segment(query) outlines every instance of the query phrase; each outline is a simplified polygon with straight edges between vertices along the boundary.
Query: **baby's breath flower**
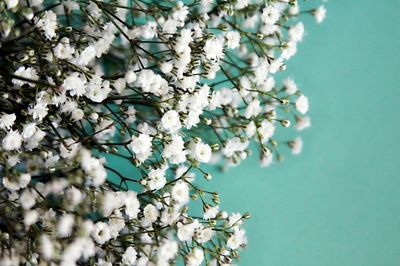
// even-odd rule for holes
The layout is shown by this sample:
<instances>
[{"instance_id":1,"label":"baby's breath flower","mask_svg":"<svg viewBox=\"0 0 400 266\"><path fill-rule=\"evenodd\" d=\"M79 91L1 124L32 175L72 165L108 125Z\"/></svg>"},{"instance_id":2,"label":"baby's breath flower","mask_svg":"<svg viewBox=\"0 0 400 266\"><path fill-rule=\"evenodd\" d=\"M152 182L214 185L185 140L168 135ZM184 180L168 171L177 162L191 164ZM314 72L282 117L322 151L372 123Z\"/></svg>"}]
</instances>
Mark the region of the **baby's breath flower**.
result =
<instances>
[{"instance_id":1,"label":"baby's breath flower","mask_svg":"<svg viewBox=\"0 0 400 266\"><path fill-rule=\"evenodd\" d=\"M314 16L317 23L321 23L326 17L326 8L322 5L318 7L314 12Z\"/></svg>"},{"instance_id":2,"label":"baby's breath flower","mask_svg":"<svg viewBox=\"0 0 400 266\"><path fill-rule=\"evenodd\" d=\"M197 185L196 178L211 180L213 174L202 168L212 164L220 164L225 168L236 165L253 154L254 141L259 147L260 166L267 166L284 158L281 143L288 145L293 154L300 154L303 143L301 139L277 141L281 137L275 125L287 127L295 120L295 130L303 130L311 125L309 116L303 116L308 110L308 101L292 78L278 79L277 73L285 71L286 61L296 54L298 42L302 41L305 31L302 17L312 15L319 24L327 15L324 6L304 11L298 1L255 1L243 0L219 2L210 0L188 5L186 1L156 1L136 3L125 0L105 1L6 0L0 9L1 23L0 52L1 98L0 131L0 211L7 226L0 236L1 253L0 265L48 264L53 265L172 265L182 261L191 266L196 266L204 263L230 265L239 258L239 251L247 242L242 222L250 216L236 213L230 215L219 207L220 195Z\"/></svg>"}]
</instances>

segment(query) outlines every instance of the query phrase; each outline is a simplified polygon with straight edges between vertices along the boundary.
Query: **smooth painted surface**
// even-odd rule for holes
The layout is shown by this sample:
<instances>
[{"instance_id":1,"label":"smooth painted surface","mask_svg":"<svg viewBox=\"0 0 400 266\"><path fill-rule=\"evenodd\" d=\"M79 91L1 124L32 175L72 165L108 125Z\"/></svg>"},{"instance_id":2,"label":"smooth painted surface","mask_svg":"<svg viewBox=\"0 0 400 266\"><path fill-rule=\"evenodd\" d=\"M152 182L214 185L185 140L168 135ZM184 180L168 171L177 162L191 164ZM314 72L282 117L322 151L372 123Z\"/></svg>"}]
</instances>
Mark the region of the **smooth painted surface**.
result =
<instances>
[{"instance_id":1,"label":"smooth painted surface","mask_svg":"<svg viewBox=\"0 0 400 266\"><path fill-rule=\"evenodd\" d=\"M305 21L307 34L297 53L288 65L287 74L292 75L310 100L313 127L302 133L305 144L302 155L298 157L288 156L286 161L267 169L259 169L255 157L224 174L217 174L209 185L221 191L222 207L229 210L250 211L254 216L247 224L249 243L248 249L242 253L242 259L239 265L271 265L275 266L298 265L314 266L400 265L400 162L399 158L400 144L399 136L400 122L400 1L394 0L381 1L369 0L336 1L324 3L328 10L327 20L319 26L310 19Z\"/></svg>"}]
</instances>

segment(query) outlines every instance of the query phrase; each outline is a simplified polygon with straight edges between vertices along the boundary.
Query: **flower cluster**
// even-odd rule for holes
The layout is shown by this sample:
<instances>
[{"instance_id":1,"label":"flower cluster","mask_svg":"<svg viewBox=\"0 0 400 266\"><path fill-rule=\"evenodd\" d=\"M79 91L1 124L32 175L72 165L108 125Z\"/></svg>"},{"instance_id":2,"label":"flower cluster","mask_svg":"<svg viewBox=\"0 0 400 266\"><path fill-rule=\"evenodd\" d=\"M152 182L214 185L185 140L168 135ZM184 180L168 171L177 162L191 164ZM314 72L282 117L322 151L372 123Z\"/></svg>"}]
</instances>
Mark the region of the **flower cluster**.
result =
<instances>
[{"instance_id":1,"label":"flower cluster","mask_svg":"<svg viewBox=\"0 0 400 266\"><path fill-rule=\"evenodd\" d=\"M219 208L219 193L198 187L197 178L213 178L202 166L218 163L227 167L236 165L251 154L250 143L258 146L261 165L266 166L283 158L280 147L288 146L294 154L301 153L302 139L283 141L275 139L276 128L294 126L298 131L309 127L308 101L292 78L285 78L280 86L274 74L285 70L285 62L295 54L304 34L304 24L298 20L303 15L312 15L319 24L325 17L325 7L302 10L296 0L227 0L159 1L129 0L3 0L0 6L0 265L170 265L182 261L187 265L231 265L239 256L239 251L247 242L242 223L250 214L227 213Z\"/></svg>"}]
</instances>

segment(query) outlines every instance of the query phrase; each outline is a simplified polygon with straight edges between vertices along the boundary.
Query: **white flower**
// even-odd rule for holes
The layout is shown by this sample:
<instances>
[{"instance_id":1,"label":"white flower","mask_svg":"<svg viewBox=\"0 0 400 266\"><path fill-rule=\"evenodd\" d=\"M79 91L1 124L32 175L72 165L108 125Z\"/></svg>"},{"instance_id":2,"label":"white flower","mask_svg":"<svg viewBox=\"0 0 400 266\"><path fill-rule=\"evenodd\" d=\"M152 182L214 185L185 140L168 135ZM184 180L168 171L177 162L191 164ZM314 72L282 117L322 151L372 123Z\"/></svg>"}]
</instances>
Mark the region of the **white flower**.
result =
<instances>
[{"instance_id":1,"label":"white flower","mask_svg":"<svg viewBox=\"0 0 400 266\"><path fill-rule=\"evenodd\" d=\"M262 156L260 162L261 167L267 167L271 165L273 161L274 155L273 157L273 153L269 153L267 154Z\"/></svg>"},{"instance_id":2,"label":"white flower","mask_svg":"<svg viewBox=\"0 0 400 266\"><path fill-rule=\"evenodd\" d=\"M20 157L17 155L12 155L8 157L7 160L8 165L12 167L19 163L20 161Z\"/></svg>"},{"instance_id":3,"label":"white flower","mask_svg":"<svg viewBox=\"0 0 400 266\"><path fill-rule=\"evenodd\" d=\"M25 211L24 222L24 223L27 228L31 226L32 224L36 223L39 217L39 213L35 210L30 210L26 212Z\"/></svg>"},{"instance_id":4,"label":"white flower","mask_svg":"<svg viewBox=\"0 0 400 266\"><path fill-rule=\"evenodd\" d=\"M211 96L211 99L209 104L209 108L211 111L216 109L218 107L225 105L225 106L231 104L233 100L233 93L231 89L225 88L221 88L221 89L216 91L214 90Z\"/></svg>"},{"instance_id":5,"label":"white flower","mask_svg":"<svg viewBox=\"0 0 400 266\"><path fill-rule=\"evenodd\" d=\"M130 219L136 219L138 214L140 210L140 203L137 197L137 196L136 192L132 191L128 191L125 195L125 212L129 218Z\"/></svg>"},{"instance_id":6,"label":"white flower","mask_svg":"<svg viewBox=\"0 0 400 266\"><path fill-rule=\"evenodd\" d=\"M245 232L245 231L236 227L234 230L234 234L229 237L227 241L227 247L234 250L235 249L239 248L241 245L245 244L246 239Z\"/></svg>"},{"instance_id":7,"label":"white flower","mask_svg":"<svg viewBox=\"0 0 400 266\"><path fill-rule=\"evenodd\" d=\"M82 169L87 173L89 180L93 186L97 186L96 187L101 185L105 182L107 174L102 161L94 157L92 157L89 151L85 149L81 149L79 158Z\"/></svg>"},{"instance_id":8,"label":"white flower","mask_svg":"<svg viewBox=\"0 0 400 266\"><path fill-rule=\"evenodd\" d=\"M163 157L167 159L169 159L170 163L175 164L177 164L182 163L186 161L186 153L184 145L184 141L181 136L180 136L176 134L172 136L172 141L168 144L166 144L163 150Z\"/></svg>"},{"instance_id":9,"label":"white flower","mask_svg":"<svg viewBox=\"0 0 400 266\"><path fill-rule=\"evenodd\" d=\"M309 108L309 105L308 98L303 95L302 95L296 100L295 105L297 110L302 114L308 113L307 112Z\"/></svg>"},{"instance_id":10,"label":"white flower","mask_svg":"<svg viewBox=\"0 0 400 266\"><path fill-rule=\"evenodd\" d=\"M186 256L186 266L198 266L202 264L204 258L204 254L202 249L195 247L197 248L193 248L191 253L190 254Z\"/></svg>"},{"instance_id":11,"label":"white flower","mask_svg":"<svg viewBox=\"0 0 400 266\"><path fill-rule=\"evenodd\" d=\"M289 41L298 42L302 41L304 33L304 27L303 23L300 22L295 25L291 27L290 28L288 32L289 37Z\"/></svg>"},{"instance_id":12,"label":"white flower","mask_svg":"<svg viewBox=\"0 0 400 266\"><path fill-rule=\"evenodd\" d=\"M71 117L72 121L76 122L77 121L82 120L84 116L84 114L83 110L78 108L78 109L73 110L71 114Z\"/></svg>"},{"instance_id":13,"label":"white flower","mask_svg":"<svg viewBox=\"0 0 400 266\"><path fill-rule=\"evenodd\" d=\"M247 137L249 138L253 137L256 132L256 127L254 121L251 121L246 127L246 129L245 129Z\"/></svg>"},{"instance_id":14,"label":"white flower","mask_svg":"<svg viewBox=\"0 0 400 266\"><path fill-rule=\"evenodd\" d=\"M6 6L7 4L7 9L11 9L16 7L18 4L19 0L5 0Z\"/></svg>"},{"instance_id":15,"label":"white flower","mask_svg":"<svg viewBox=\"0 0 400 266\"><path fill-rule=\"evenodd\" d=\"M35 205L36 201L36 195L38 194L32 193L29 189L25 189L21 194L19 200L21 205L23 209L28 210L32 208Z\"/></svg>"},{"instance_id":16,"label":"white flower","mask_svg":"<svg viewBox=\"0 0 400 266\"><path fill-rule=\"evenodd\" d=\"M77 153L80 146L78 142L71 138L69 138L64 140L64 143L60 144L59 149L60 147L60 155L62 158L66 158L70 159L74 157ZM66 148L64 145L65 143L67 146Z\"/></svg>"},{"instance_id":17,"label":"white flower","mask_svg":"<svg viewBox=\"0 0 400 266\"><path fill-rule=\"evenodd\" d=\"M110 83L107 79L103 81L101 77L102 73L98 71L95 74L90 81L87 87L87 91L85 95L91 100L97 103L99 103L106 99L109 93L111 92Z\"/></svg>"},{"instance_id":18,"label":"white flower","mask_svg":"<svg viewBox=\"0 0 400 266\"><path fill-rule=\"evenodd\" d=\"M7 151L16 150L20 148L21 148L22 142L22 137L19 133L18 131L14 131L12 130L7 133L7 135L3 138L2 143L2 148Z\"/></svg>"},{"instance_id":19,"label":"white flower","mask_svg":"<svg viewBox=\"0 0 400 266\"><path fill-rule=\"evenodd\" d=\"M176 241L165 239L161 245L160 246L157 253L158 261L161 262L167 262L171 259L175 257L178 251L178 245Z\"/></svg>"},{"instance_id":20,"label":"white flower","mask_svg":"<svg viewBox=\"0 0 400 266\"><path fill-rule=\"evenodd\" d=\"M70 96L81 96L85 93L86 89L86 79L84 76L77 72L73 72L68 75L63 82L62 87L67 91L69 91Z\"/></svg>"},{"instance_id":21,"label":"white flower","mask_svg":"<svg viewBox=\"0 0 400 266\"><path fill-rule=\"evenodd\" d=\"M212 152L211 147L207 144L200 142L196 144L195 144L193 153L195 160L199 162L208 163L211 159Z\"/></svg>"},{"instance_id":22,"label":"white flower","mask_svg":"<svg viewBox=\"0 0 400 266\"><path fill-rule=\"evenodd\" d=\"M141 36L139 36L143 38L144 39L150 39L154 38L157 34L157 23L152 21L151 21L146 24L142 26L141 25L140 31L141 29Z\"/></svg>"},{"instance_id":23,"label":"white flower","mask_svg":"<svg viewBox=\"0 0 400 266\"><path fill-rule=\"evenodd\" d=\"M240 213L236 212L234 213L232 213L228 218L228 222L229 226L234 227L241 225L242 225L243 221L242 220L242 215Z\"/></svg>"},{"instance_id":24,"label":"white flower","mask_svg":"<svg viewBox=\"0 0 400 266\"><path fill-rule=\"evenodd\" d=\"M260 105L260 101L258 99L254 99L254 100L250 102L246 108L245 115L246 118L248 119L254 116L257 116L262 110L261 106Z\"/></svg>"},{"instance_id":25,"label":"white flower","mask_svg":"<svg viewBox=\"0 0 400 266\"><path fill-rule=\"evenodd\" d=\"M222 38L213 38L208 40L207 40L204 46L204 51L207 59L212 60L218 60L222 58L223 58L224 54L223 50L224 42Z\"/></svg>"},{"instance_id":26,"label":"white flower","mask_svg":"<svg viewBox=\"0 0 400 266\"><path fill-rule=\"evenodd\" d=\"M170 110L165 113L164 114L161 119L161 125L163 129L169 133L176 133L182 126L180 121L178 112L177 112L174 110Z\"/></svg>"},{"instance_id":27,"label":"white flower","mask_svg":"<svg viewBox=\"0 0 400 266\"><path fill-rule=\"evenodd\" d=\"M131 246L129 246L126 250L122 256L122 263L125 265L135 265L136 263L137 257L137 253L135 249Z\"/></svg>"},{"instance_id":28,"label":"white flower","mask_svg":"<svg viewBox=\"0 0 400 266\"><path fill-rule=\"evenodd\" d=\"M234 49L238 47L239 47L240 43L240 33L236 31L230 31L226 34L225 39L226 37L226 44L229 49Z\"/></svg>"},{"instance_id":29,"label":"white flower","mask_svg":"<svg viewBox=\"0 0 400 266\"><path fill-rule=\"evenodd\" d=\"M223 154L227 157L232 157L235 152L239 152L243 151L248 147L249 143L248 141L242 142L239 137L233 137L235 138L228 139L223 150L222 149Z\"/></svg>"},{"instance_id":30,"label":"white flower","mask_svg":"<svg viewBox=\"0 0 400 266\"><path fill-rule=\"evenodd\" d=\"M36 123L34 122L26 124L25 124L23 128L22 135L22 136L24 139L28 139L32 137L36 131L37 130L36 125Z\"/></svg>"},{"instance_id":31,"label":"white flower","mask_svg":"<svg viewBox=\"0 0 400 266\"><path fill-rule=\"evenodd\" d=\"M124 92L124 91L126 87L126 79L124 78L120 78L116 80L115 79L113 86L114 84L114 87L120 95L121 94Z\"/></svg>"},{"instance_id":32,"label":"white flower","mask_svg":"<svg viewBox=\"0 0 400 266\"><path fill-rule=\"evenodd\" d=\"M136 81L137 77L136 73L132 70L128 70L125 75L126 83L129 84L130 84Z\"/></svg>"},{"instance_id":33,"label":"white flower","mask_svg":"<svg viewBox=\"0 0 400 266\"><path fill-rule=\"evenodd\" d=\"M131 124L136 121L136 111L134 107L135 106L129 106L127 111L124 113L127 115L126 120L127 123L130 124Z\"/></svg>"},{"instance_id":34,"label":"white flower","mask_svg":"<svg viewBox=\"0 0 400 266\"><path fill-rule=\"evenodd\" d=\"M182 241L187 241L191 240L194 235L196 229L201 227L200 222L199 224L198 220L194 220L194 222L192 223L187 224L183 224L179 222L177 225L177 235L179 240Z\"/></svg>"},{"instance_id":35,"label":"white flower","mask_svg":"<svg viewBox=\"0 0 400 266\"><path fill-rule=\"evenodd\" d=\"M94 256L95 252L95 246L93 242L90 238L86 237L77 237L63 249L61 257L61 264L59 265L76 265L76 263L81 257L83 261L87 261L89 257L90 257Z\"/></svg>"},{"instance_id":36,"label":"white flower","mask_svg":"<svg viewBox=\"0 0 400 266\"><path fill-rule=\"evenodd\" d=\"M219 212L219 206L217 206L219 205L207 208L203 216L203 217L205 220L214 219L217 215Z\"/></svg>"},{"instance_id":37,"label":"white flower","mask_svg":"<svg viewBox=\"0 0 400 266\"><path fill-rule=\"evenodd\" d=\"M165 62L167 61L163 62L160 65L160 70L165 74L167 74L171 72L173 68L173 64L170 62Z\"/></svg>"},{"instance_id":38,"label":"white flower","mask_svg":"<svg viewBox=\"0 0 400 266\"><path fill-rule=\"evenodd\" d=\"M44 16L37 22L37 26L45 32L45 36L49 39L51 39L54 37L56 37L57 21L57 16L53 11L49 10L50 11L45 11Z\"/></svg>"},{"instance_id":39,"label":"white flower","mask_svg":"<svg viewBox=\"0 0 400 266\"><path fill-rule=\"evenodd\" d=\"M46 103L44 102L38 102L34 107L29 109L29 114L32 115L33 119L36 120L41 121L47 116L48 112L48 108Z\"/></svg>"},{"instance_id":40,"label":"white flower","mask_svg":"<svg viewBox=\"0 0 400 266\"><path fill-rule=\"evenodd\" d=\"M291 95L297 92L298 90L297 86L293 79L289 77L290 78L286 78L283 82L283 83L285 87L285 92L289 95Z\"/></svg>"},{"instance_id":41,"label":"white flower","mask_svg":"<svg viewBox=\"0 0 400 266\"><path fill-rule=\"evenodd\" d=\"M28 142L25 144L25 148L29 151L30 151L38 146L39 146L41 139L42 141L46 134L46 133L39 128L37 128L34 134L31 138L24 140Z\"/></svg>"},{"instance_id":42,"label":"white flower","mask_svg":"<svg viewBox=\"0 0 400 266\"><path fill-rule=\"evenodd\" d=\"M5 187L10 190L13 191L25 188L30 182L31 178L31 175L28 173L23 173L19 175L10 175L4 176L2 182L4 186Z\"/></svg>"},{"instance_id":43,"label":"white flower","mask_svg":"<svg viewBox=\"0 0 400 266\"><path fill-rule=\"evenodd\" d=\"M87 7L88 10L91 15L92 16L96 19L99 19L101 16L102 12L100 8L95 3L90 1L90 2Z\"/></svg>"},{"instance_id":44,"label":"white flower","mask_svg":"<svg viewBox=\"0 0 400 266\"><path fill-rule=\"evenodd\" d=\"M189 188L186 182L180 181L178 182L176 182L171 191L171 195L173 200L177 202L181 206L185 204L189 201Z\"/></svg>"},{"instance_id":45,"label":"white flower","mask_svg":"<svg viewBox=\"0 0 400 266\"><path fill-rule=\"evenodd\" d=\"M94 131L99 133L95 134L96 139L101 140L107 140L113 137L115 133L116 130L115 123L116 122L111 119L110 119L104 118L106 119L102 119L100 123L96 123L95 129L96 130Z\"/></svg>"},{"instance_id":46,"label":"white flower","mask_svg":"<svg viewBox=\"0 0 400 266\"><path fill-rule=\"evenodd\" d=\"M139 136L132 136L132 139L130 144L129 145L139 161L143 162L151 155L152 149L152 137L146 134L140 133Z\"/></svg>"},{"instance_id":47,"label":"white flower","mask_svg":"<svg viewBox=\"0 0 400 266\"><path fill-rule=\"evenodd\" d=\"M102 32L102 38L98 39L93 45L96 51L96 57L101 57L101 55L107 53L107 52L110 48L111 45L115 38L115 31L117 30L115 26L110 22L108 22L105 26L103 31Z\"/></svg>"},{"instance_id":48,"label":"white flower","mask_svg":"<svg viewBox=\"0 0 400 266\"><path fill-rule=\"evenodd\" d=\"M148 179L147 184L150 190L158 190L164 187L166 183L165 172L165 170L160 168L156 169L154 169L149 172L147 179Z\"/></svg>"},{"instance_id":49,"label":"white flower","mask_svg":"<svg viewBox=\"0 0 400 266\"><path fill-rule=\"evenodd\" d=\"M83 200L85 196L81 190L73 186L70 188L68 188L65 194L68 202L71 206L71 208L73 208L77 205Z\"/></svg>"},{"instance_id":50,"label":"white flower","mask_svg":"<svg viewBox=\"0 0 400 266\"><path fill-rule=\"evenodd\" d=\"M210 227L206 227L208 228L202 228L198 230L197 229L196 235L196 239L199 243L203 243L203 244L209 241L214 235L214 230Z\"/></svg>"},{"instance_id":51,"label":"white flower","mask_svg":"<svg viewBox=\"0 0 400 266\"><path fill-rule=\"evenodd\" d=\"M48 235L42 234L40 238L40 252L43 257L47 260L51 260L53 258L54 250L54 245L52 241L49 237Z\"/></svg>"},{"instance_id":52,"label":"white flower","mask_svg":"<svg viewBox=\"0 0 400 266\"><path fill-rule=\"evenodd\" d=\"M296 54L297 50L297 43L295 42L288 42L286 48L284 48L281 54L281 58L287 60L289 59Z\"/></svg>"},{"instance_id":53,"label":"white flower","mask_svg":"<svg viewBox=\"0 0 400 266\"><path fill-rule=\"evenodd\" d=\"M157 219L159 215L159 213L157 209L154 205L150 204L147 204L143 210L144 217L149 224L150 224L154 223Z\"/></svg>"},{"instance_id":54,"label":"white flower","mask_svg":"<svg viewBox=\"0 0 400 266\"><path fill-rule=\"evenodd\" d=\"M274 24L263 24L260 28L260 33L266 35L273 35L275 33L280 31L280 27L278 25Z\"/></svg>"},{"instance_id":55,"label":"white flower","mask_svg":"<svg viewBox=\"0 0 400 266\"><path fill-rule=\"evenodd\" d=\"M295 126L296 130L301 131L311 126L311 121L310 117L306 116L304 117L300 117L296 116L296 124Z\"/></svg>"},{"instance_id":56,"label":"white flower","mask_svg":"<svg viewBox=\"0 0 400 266\"><path fill-rule=\"evenodd\" d=\"M317 8L314 12L314 16L317 23L321 23L326 17L326 10L324 6L322 4L321 6Z\"/></svg>"},{"instance_id":57,"label":"white flower","mask_svg":"<svg viewBox=\"0 0 400 266\"><path fill-rule=\"evenodd\" d=\"M73 1L74 0L67 0L63 2L64 5L67 10L68 14L69 13L74 10L78 10L79 9L79 5L78 3Z\"/></svg>"},{"instance_id":58,"label":"white flower","mask_svg":"<svg viewBox=\"0 0 400 266\"><path fill-rule=\"evenodd\" d=\"M75 53L75 48L72 46L70 46L70 41L67 37L63 37L60 41L54 48L54 54L57 58L62 59L70 59L72 58L74 53Z\"/></svg>"},{"instance_id":59,"label":"white flower","mask_svg":"<svg viewBox=\"0 0 400 266\"><path fill-rule=\"evenodd\" d=\"M143 92L150 93L155 94L153 95L161 96L166 95L169 91L169 89L168 82L164 79L158 74L155 74L152 70L146 69L145 70L141 70L137 78L136 82L137 86L142 88Z\"/></svg>"},{"instance_id":60,"label":"white flower","mask_svg":"<svg viewBox=\"0 0 400 266\"><path fill-rule=\"evenodd\" d=\"M104 194L102 201L102 208L103 216L107 217L111 215L114 210L119 208L123 206L124 202L123 204L121 193L123 192L106 191Z\"/></svg>"},{"instance_id":61,"label":"white flower","mask_svg":"<svg viewBox=\"0 0 400 266\"><path fill-rule=\"evenodd\" d=\"M300 10L299 5L298 4L290 6L288 11L290 15L295 16L299 14Z\"/></svg>"},{"instance_id":62,"label":"white flower","mask_svg":"<svg viewBox=\"0 0 400 266\"><path fill-rule=\"evenodd\" d=\"M89 64L96 56L96 50L94 46L93 45L89 45L84 49L78 58L77 63L78 65L85 66Z\"/></svg>"},{"instance_id":63,"label":"white flower","mask_svg":"<svg viewBox=\"0 0 400 266\"><path fill-rule=\"evenodd\" d=\"M10 130L13 125L16 119L16 115L13 113L11 114L3 114L0 119L0 128Z\"/></svg>"},{"instance_id":64,"label":"white flower","mask_svg":"<svg viewBox=\"0 0 400 266\"><path fill-rule=\"evenodd\" d=\"M280 16L280 12L275 6L269 5L268 6L264 8L261 17L261 21L267 24L274 24L278 21Z\"/></svg>"},{"instance_id":65,"label":"white flower","mask_svg":"<svg viewBox=\"0 0 400 266\"><path fill-rule=\"evenodd\" d=\"M116 239L120 234L121 230L123 230L124 229L126 225L124 217L123 217L121 212L118 210L115 211L115 216L111 217L109 220L109 225L111 233L111 238Z\"/></svg>"},{"instance_id":66,"label":"white flower","mask_svg":"<svg viewBox=\"0 0 400 266\"><path fill-rule=\"evenodd\" d=\"M176 53L181 54L189 47L190 42L194 41L193 40L192 36L193 34L191 30L189 29L182 29L180 33L180 37L179 35L176 40L176 45L174 46L175 50Z\"/></svg>"},{"instance_id":67,"label":"white flower","mask_svg":"<svg viewBox=\"0 0 400 266\"><path fill-rule=\"evenodd\" d=\"M107 224L103 222L97 222L93 227L91 234L91 235L96 242L101 245L102 245L111 239L111 232L109 227L108 224Z\"/></svg>"},{"instance_id":68,"label":"white flower","mask_svg":"<svg viewBox=\"0 0 400 266\"><path fill-rule=\"evenodd\" d=\"M57 234L60 238L64 238L70 236L72 231L72 228L74 224L74 216L70 214L64 214L60 219L57 226Z\"/></svg>"},{"instance_id":69,"label":"white flower","mask_svg":"<svg viewBox=\"0 0 400 266\"><path fill-rule=\"evenodd\" d=\"M297 138L294 140L289 142L289 146L292 152L292 154L297 155L299 155L301 153L303 145L303 142L301 138Z\"/></svg>"},{"instance_id":70,"label":"white flower","mask_svg":"<svg viewBox=\"0 0 400 266\"><path fill-rule=\"evenodd\" d=\"M257 128L257 132L261 135L261 142L264 143L270 139L273 135L275 131L275 127L272 123L267 120L263 120L261 123L261 125Z\"/></svg>"},{"instance_id":71,"label":"white flower","mask_svg":"<svg viewBox=\"0 0 400 266\"><path fill-rule=\"evenodd\" d=\"M38 80L39 78L36 69L35 69L31 67L25 68L24 66L20 66L15 72L14 75L24 78L32 80ZM31 87L35 87L35 83L30 82L15 78L13 80L12 78L12 83L19 87L25 85L23 84L27 84Z\"/></svg>"},{"instance_id":72,"label":"white flower","mask_svg":"<svg viewBox=\"0 0 400 266\"><path fill-rule=\"evenodd\" d=\"M247 7L250 1L251 0L237 0L235 6L235 8L239 10L244 8Z\"/></svg>"}]
</instances>

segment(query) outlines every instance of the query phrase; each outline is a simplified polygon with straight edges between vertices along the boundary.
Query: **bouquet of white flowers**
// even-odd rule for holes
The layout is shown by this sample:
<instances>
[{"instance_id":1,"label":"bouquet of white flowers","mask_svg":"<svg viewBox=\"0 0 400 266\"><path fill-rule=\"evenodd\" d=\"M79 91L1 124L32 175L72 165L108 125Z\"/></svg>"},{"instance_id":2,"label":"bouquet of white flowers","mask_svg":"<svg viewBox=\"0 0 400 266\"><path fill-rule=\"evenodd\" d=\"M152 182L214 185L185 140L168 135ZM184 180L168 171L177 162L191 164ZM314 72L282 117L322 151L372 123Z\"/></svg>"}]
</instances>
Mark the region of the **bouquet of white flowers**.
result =
<instances>
[{"instance_id":1,"label":"bouquet of white flowers","mask_svg":"<svg viewBox=\"0 0 400 266\"><path fill-rule=\"evenodd\" d=\"M314 16L319 24L325 17L324 6L302 11L296 0L194 0L186 2L138 0L1 0L0 8L0 265L168 265L183 262L187 265L231 265L246 242L245 232L241 227L243 220L249 218L250 214L227 213L219 209L219 193L199 188L195 180L199 175L211 180L211 174L203 170L205 165L220 162L226 166L236 165L250 154L249 143L258 145L261 164L265 166L284 157L278 152L281 145L288 145L296 155L302 146L301 139L279 142L273 138L276 126L289 127L292 122L299 131L311 125L307 115L308 101L291 78L284 79L282 86L275 83L274 74L285 69L285 62L296 53L296 45L303 39L304 27L298 20L301 14Z\"/></svg>"}]
</instances>

